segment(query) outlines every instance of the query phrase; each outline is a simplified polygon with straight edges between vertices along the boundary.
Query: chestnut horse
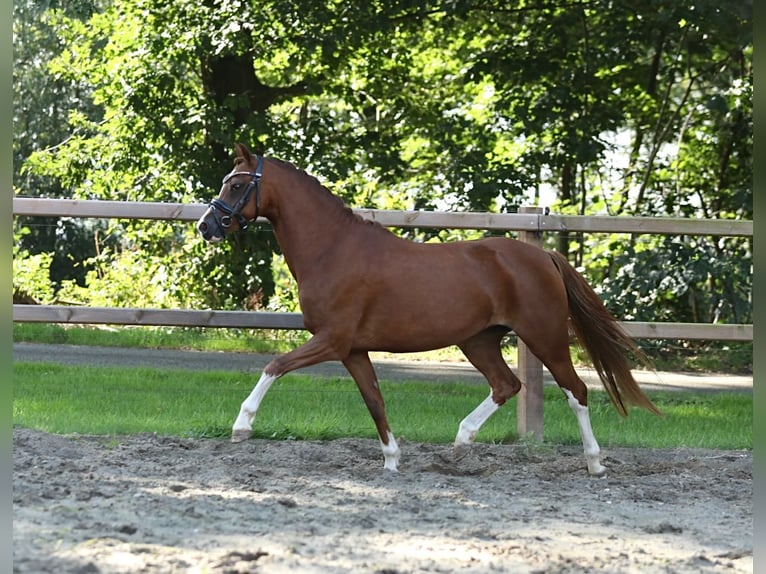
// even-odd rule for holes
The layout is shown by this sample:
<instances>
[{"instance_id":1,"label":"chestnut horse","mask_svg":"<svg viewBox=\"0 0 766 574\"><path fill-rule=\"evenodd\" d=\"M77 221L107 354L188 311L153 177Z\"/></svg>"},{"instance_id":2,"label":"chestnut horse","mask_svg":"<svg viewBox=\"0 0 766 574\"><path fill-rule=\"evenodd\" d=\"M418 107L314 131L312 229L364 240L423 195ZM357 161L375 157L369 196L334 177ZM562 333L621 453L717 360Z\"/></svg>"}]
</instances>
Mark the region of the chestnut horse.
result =
<instances>
[{"instance_id":1,"label":"chestnut horse","mask_svg":"<svg viewBox=\"0 0 766 574\"><path fill-rule=\"evenodd\" d=\"M256 411L273 381L288 372L325 361L341 360L355 381L377 427L386 469L396 472L400 451L388 423L383 400L368 351L416 352L456 345L489 382L491 394L460 423L454 445L470 445L485 421L521 389L521 382L503 360L500 341L511 329L547 367L566 396L577 418L589 474L602 475L606 470L600 461L600 450L590 424L586 387L571 363L569 324L588 354L616 409L624 416L629 403L660 413L635 382L626 353L640 354L633 340L623 331L590 286L562 256L506 237L436 244L417 243L402 239L378 224L363 220L315 179L287 162L251 154L245 146L237 143L234 169L224 178L220 193L197 222L198 231L210 242L220 242L228 232L245 229L260 216L268 219L297 285L305 327L313 335L305 344L269 362L233 424L232 442L249 439Z\"/></svg>"}]
</instances>

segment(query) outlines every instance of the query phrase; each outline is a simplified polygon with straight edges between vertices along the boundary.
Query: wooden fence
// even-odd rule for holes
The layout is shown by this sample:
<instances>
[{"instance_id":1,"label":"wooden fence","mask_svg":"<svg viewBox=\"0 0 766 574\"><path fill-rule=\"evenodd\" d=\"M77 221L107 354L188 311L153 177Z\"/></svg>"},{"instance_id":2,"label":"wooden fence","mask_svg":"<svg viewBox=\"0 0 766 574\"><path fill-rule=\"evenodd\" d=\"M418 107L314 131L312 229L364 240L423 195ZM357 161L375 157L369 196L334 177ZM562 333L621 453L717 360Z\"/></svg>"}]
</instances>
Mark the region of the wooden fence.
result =
<instances>
[{"instance_id":1,"label":"wooden fence","mask_svg":"<svg viewBox=\"0 0 766 574\"><path fill-rule=\"evenodd\" d=\"M539 208L522 208L521 213L511 214L431 212L425 211L394 211L361 209L353 210L363 217L389 227L420 228L468 229L502 231L518 231L520 240L540 245L545 232L572 232L731 236L752 237L754 222L738 220L699 220L676 218L588 216L564 216L550 214ZM13 321L20 322L151 325L156 326L197 326L218 328L304 329L301 313L282 313L205 310L111 308L13 304ZM41 216L196 221L206 209L206 205L162 203L55 199L13 197L13 212L15 216ZM669 339L753 340L752 324L712 324L633 322L621 322L627 333L636 338ZM542 364L519 340L518 374L525 384L517 402L518 432L524 434L531 432L541 439L543 434Z\"/></svg>"}]
</instances>

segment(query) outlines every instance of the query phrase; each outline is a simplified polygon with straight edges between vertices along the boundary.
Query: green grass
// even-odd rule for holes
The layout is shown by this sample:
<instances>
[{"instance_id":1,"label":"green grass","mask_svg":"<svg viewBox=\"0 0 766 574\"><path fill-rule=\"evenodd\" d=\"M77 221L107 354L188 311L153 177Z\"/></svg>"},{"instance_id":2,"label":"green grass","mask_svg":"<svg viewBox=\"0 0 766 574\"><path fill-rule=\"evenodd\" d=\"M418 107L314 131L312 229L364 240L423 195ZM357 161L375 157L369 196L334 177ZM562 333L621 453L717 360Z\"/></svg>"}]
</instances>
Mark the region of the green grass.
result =
<instances>
[{"instance_id":1,"label":"green grass","mask_svg":"<svg viewBox=\"0 0 766 574\"><path fill-rule=\"evenodd\" d=\"M15 363L13 369L13 424L60 434L118 435L149 432L186 437L227 437L240 405L255 383L258 377L227 371L207 372L131 368L66 366L49 363ZM603 392L591 392L590 406L593 429L602 446L629 446L659 448L692 447L735 449L752 449L752 394L660 392L649 395L666 416L660 417L634 408L625 420L618 415ZM329 439L344 437L376 438L375 427L351 378L321 378L290 374L276 382L263 402L254 425L254 436L262 438ZM459 421L488 395L485 386L381 381L391 426L396 436L419 442L448 443L454 439ZM576 420L559 389L545 388L545 442L556 444L581 444ZM514 399L487 421L477 438L478 442L516 442L516 405Z\"/></svg>"},{"instance_id":2,"label":"green grass","mask_svg":"<svg viewBox=\"0 0 766 574\"><path fill-rule=\"evenodd\" d=\"M249 329L223 329L187 327L65 325L39 323L13 323L13 338L14 342L28 342L98 346L182 349L204 351L282 353L291 350L306 341L309 335L304 331ZM657 370L741 373L752 373L752 342L716 342L698 343L688 348L682 341L640 341ZM464 361L464 357L456 346L425 353L398 354L397 358L405 360ZM516 340L511 337L503 352L509 362L516 363ZM589 364L588 357L573 344L571 351L574 364ZM387 356L383 352L377 356Z\"/></svg>"},{"instance_id":3,"label":"green grass","mask_svg":"<svg viewBox=\"0 0 766 574\"><path fill-rule=\"evenodd\" d=\"M252 352L280 353L293 349L307 339L307 333L298 331L281 332L259 329L212 329L179 327L91 326L71 326L43 323L13 323L13 342L32 342L44 344L65 344L91 346L155 348L209 351Z\"/></svg>"}]
</instances>

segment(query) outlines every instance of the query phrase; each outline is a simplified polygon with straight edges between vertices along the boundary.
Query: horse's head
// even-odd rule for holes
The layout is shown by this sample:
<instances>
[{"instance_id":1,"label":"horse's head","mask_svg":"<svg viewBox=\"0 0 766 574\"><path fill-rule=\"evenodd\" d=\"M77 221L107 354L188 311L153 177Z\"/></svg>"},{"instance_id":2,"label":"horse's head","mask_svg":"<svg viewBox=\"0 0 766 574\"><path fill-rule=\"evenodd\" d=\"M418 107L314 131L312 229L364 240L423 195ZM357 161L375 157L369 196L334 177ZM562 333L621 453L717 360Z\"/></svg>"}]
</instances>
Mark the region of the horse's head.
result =
<instances>
[{"instance_id":1,"label":"horse's head","mask_svg":"<svg viewBox=\"0 0 766 574\"><path fill-rule=\"evenodd\" d=\"M221 190L217 198L212 201L206 211L197 222L197 228L205 240L213 242L220 242L225 235L232 231L238 230L245 230L249 224L258 218L260 211L260 189L263 160L263 156L255 156L242 144L237 143L235 147L237 154L233 170L224 177Z\"/></svg>"}]
</instances>

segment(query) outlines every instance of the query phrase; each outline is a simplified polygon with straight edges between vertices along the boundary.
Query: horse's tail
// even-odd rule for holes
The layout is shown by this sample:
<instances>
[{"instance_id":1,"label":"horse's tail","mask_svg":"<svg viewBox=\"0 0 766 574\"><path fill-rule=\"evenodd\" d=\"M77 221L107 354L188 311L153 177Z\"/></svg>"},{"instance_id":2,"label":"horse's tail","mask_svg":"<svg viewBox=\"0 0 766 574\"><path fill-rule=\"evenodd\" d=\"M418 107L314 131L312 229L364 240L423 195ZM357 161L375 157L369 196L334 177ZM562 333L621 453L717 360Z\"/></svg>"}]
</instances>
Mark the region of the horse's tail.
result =
<instances>
[{"instance_id":1,"label":"horse's tail","mask_svg":"<svg viewBox=\"0 0 766 574\"><path fill-rule=\"evenodd\" d=\"M600 298L580 274L572 267L564 256L557 252L548 252L562 277L567 292L571 322L574 333L579 342L586 350L614 406L622 416L627 416L626 403L644 408L658 415L662 414L639 387L632 374L629 359L629 354L648 366L649 360L606 308Z\"/></svg>"}]
</instances>

